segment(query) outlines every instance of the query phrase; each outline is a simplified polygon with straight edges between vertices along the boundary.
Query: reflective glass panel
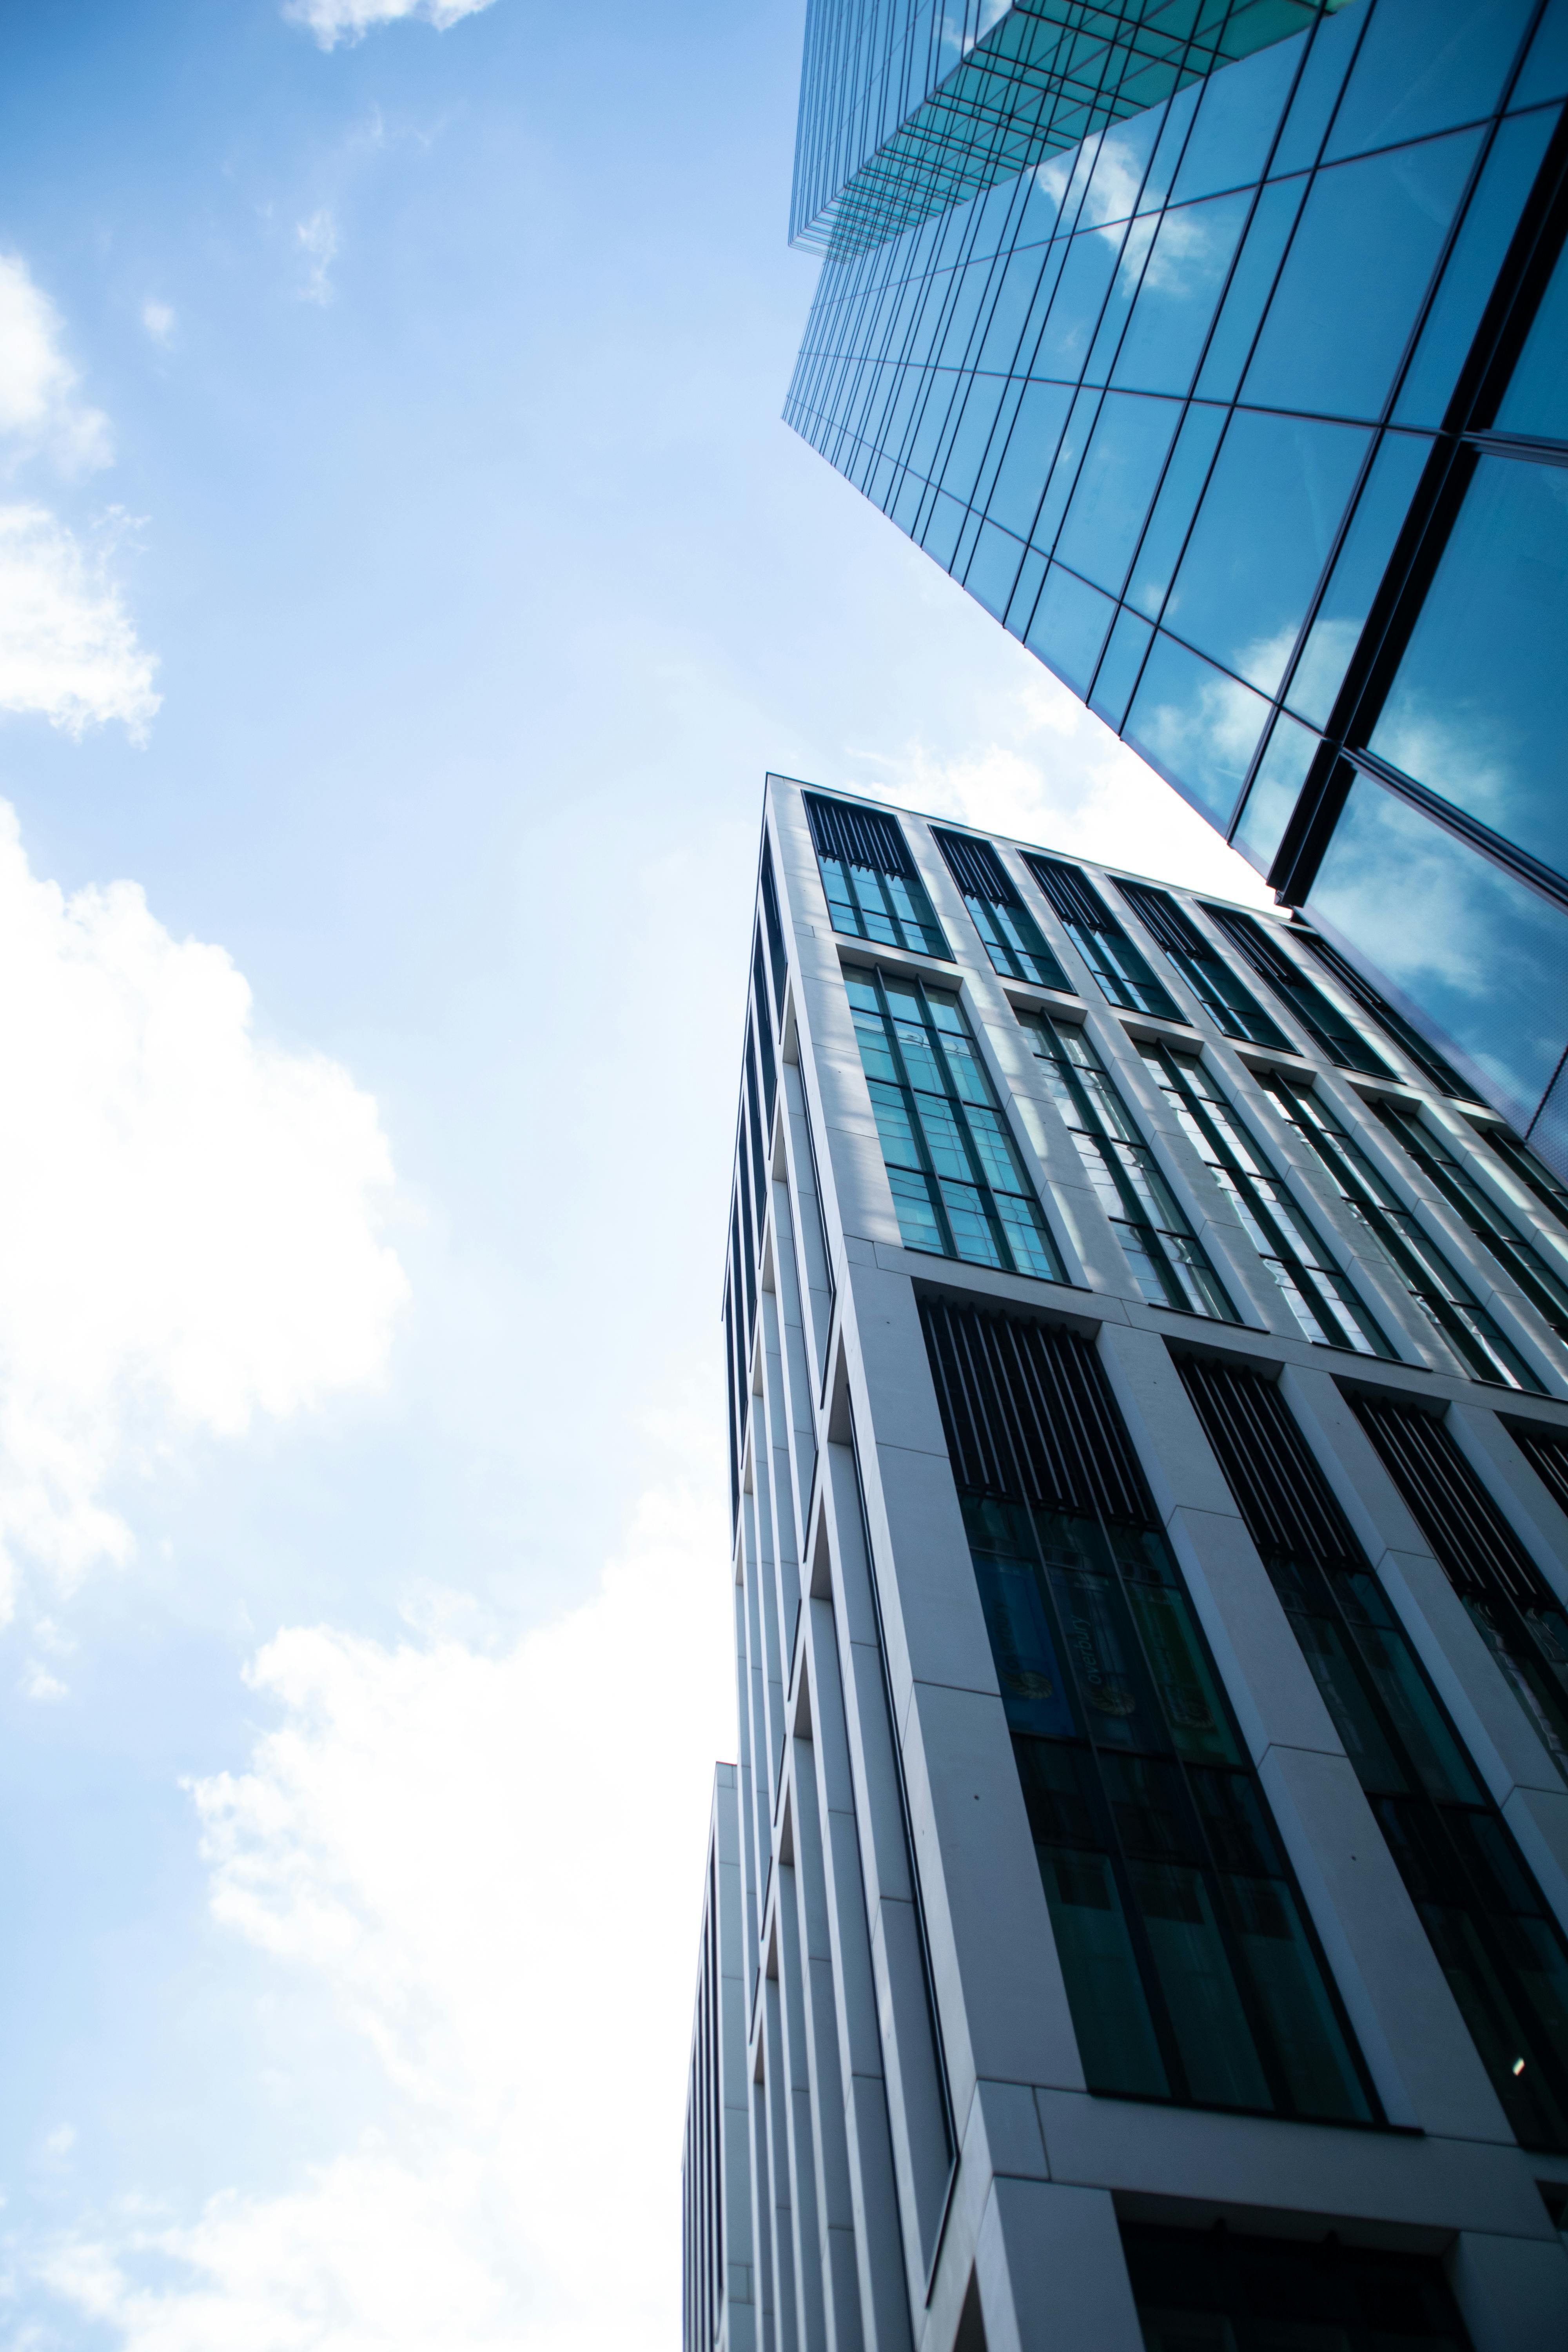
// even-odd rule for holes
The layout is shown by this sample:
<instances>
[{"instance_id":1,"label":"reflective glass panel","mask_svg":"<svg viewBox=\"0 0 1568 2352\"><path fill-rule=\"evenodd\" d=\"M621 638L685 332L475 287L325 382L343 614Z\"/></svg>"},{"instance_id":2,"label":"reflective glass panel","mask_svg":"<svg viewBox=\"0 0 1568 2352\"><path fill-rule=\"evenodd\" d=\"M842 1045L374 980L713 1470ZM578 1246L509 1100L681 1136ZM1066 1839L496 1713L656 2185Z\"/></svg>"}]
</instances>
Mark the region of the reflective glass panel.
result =
<instances>
[{"instance_id":1,"label":"reflective glass panel","mask_svg":"<svg viewBox=\"0 0 1568 2352\"><path fill-rule=\"evenodd\" d=\"M1056 548L1057 556L1113 595L1119 595L1158 484L1181 412L1178 403L1111 392L1101 409Z\"/></svg>"},{"instance_id":2,"label":"reflective glass panel","mask_svg":"<svg viewBox=\"0 0 1568 2352\"><path fill-rule=\"evenodd\" d=\"M1248 403L1374 420L1380 414L1476 153L1479 133L1467 132L1321 170L1312 185L1242 388Z\"/></svg>"},{"instance_id":3,"label":"reflective glass panel","mask_svg":"<svg viewBox=\"0 0 1568 2352\"><path fill-rule=\"evenodd\" d=\"M1114 384L1142 391L1177 394L1188 389L1248 210L1248 197L1234 194L1177 208L1163 215L1150 251L1134 307L1111 374Z\"/></svg>"},{"instance_id":4,"label":"reflective glass panel","mask_svg":"<svg viewBox=\"0 0 1568 2352\"><path fill-rule=\"evenodd\" d=\"M1496 424L1499 431L1548 438L1568 439L1568 256L1561 256L1499 410Z\"/></svg>"},{"instance_id":5,"label":"reflective glass panel","mask_svg":"<svg viewBox=\"0 0 1568 2352\"><path fill-rule=\"evenodd\" d=\"M1277 854L1320 740L1317 735L1283 714L1277 720L1266 751L1255 777L1235 835L1235 845L1260 872L1266 873Z\"/></svg>"},{"instance_id":6,"label":"reflective glass panel","mask_svg":"<svg viewBox=\"0 0 1568 2352\"><path fill-rule=\"evenodd\" d=\"M1226 432L1163 617L1165 625L1268 695L1277 690L1332 543L1367 448L1367 434L1351 426L1239 411Z\"/></svg>"},{"instance_id":7,"label":"reflective glass panel","mask_svg":"<svg viewBox=\"0 0 1568 2352\"><path fill-rule=\"evenodd\" d=\"M1568 876L1568 795L1563 789L1563 754L1568 722L1568 469L1482 457L1371 740L1381 756L1558 872Z\"/></svg>"},{"instance_id":8,"label":"reflective glass panel","mask_svg":"<svg viewBox=\"0 0 1568 2352\"><path fill-rule=\"evenodd\" d=\"M1320 727L1326 725L1433 444L1423 435L1386 434L1376 454L1317 613L1286 691L1288 704Z\"/></svg>"},{"instance_id":9,"label":"reflective glass panel","mask_svg":"<svg viewBox=\"0 0 1568 2352\"><path fill-rule=\"evenodd\" d=\"M1494 110L1532 12L1532 0L1378 0L1326 146L1328 157L1353 154L1476 121Z\"/></svg>"},{"instance_id":10,"label":"reflective glass panel","mask_svg":"<svg viewBox=\"0 0 1568 2352\"><path fill-rule=\"evenodd\" d=\"M1568 1040L1568 910L1537 893L1402 799L1363 777L1355 782L1309 898L1309 909L1385 975L1404 999L1486 1076L1521 1129L1528 1126Z\"/></svg>"},{"instance_id":11,"label":"reflective glass panel","mask_svg":"<svg viewBox=\"0 0 1568 2352\"><path fill-rule=\"evenodd\" d=\"M1125 736L1190 800L1224 829L1228 829L1234 807L1270 709L1263 698L1161 633L1157 634L1124 730Z\"/></svg>"},{"instance_id":12,"label":"reflective glass panel","mask_svg":"<svg viewBox=\"0 0 1568 2352\"><path fill-rule=\"evenodd\" d=\"M1025 643L1077 693L1086 697L1116 608L1111 600L1055 562L1050 566Z\"/></svg>"}]
</instances>

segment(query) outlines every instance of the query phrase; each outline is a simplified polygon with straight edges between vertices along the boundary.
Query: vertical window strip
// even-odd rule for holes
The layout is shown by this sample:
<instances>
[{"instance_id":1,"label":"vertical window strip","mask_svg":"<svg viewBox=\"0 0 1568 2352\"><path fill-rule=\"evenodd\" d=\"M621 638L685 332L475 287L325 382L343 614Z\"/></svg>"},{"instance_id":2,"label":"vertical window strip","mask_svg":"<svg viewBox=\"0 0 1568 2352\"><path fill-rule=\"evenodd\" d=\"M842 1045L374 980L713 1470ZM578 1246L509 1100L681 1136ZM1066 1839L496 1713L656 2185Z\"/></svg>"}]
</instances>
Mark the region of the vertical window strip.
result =
<instances>
[{"instance_id":1,"label":"vertical window strip","mask_svg":"<svg viewBox=\"0 0 1568 2352\"><path fill-rule=\"evenodd\" d=\"M760 1108L751 1023L748 1023L745 1059L745 1087L748 1115L747 1125L752 1173L755 1224L754 1240L756 1253L760 1255L764 1242L769 1198L768 1166L769 1129L763 1124Z\"/></svg>"},{"instance_id":2,"label":"vertical window strip","mask_svg":"<svg viewBox=\"0 0 1568 2352\"><path fill-rule=\"evenodd\" d=\"M1144 1044L1141 1050L1184 1130L1231 1203L1269 1275L1280 1289L1302 1335L1313 1344L1352 1349L1358 1353L1394 1359L1394 1349L1246 1125L1200 1059L1176 1054L1163 1044Z\"/></svg>"},{"instance_id":3,"label":"vertical window strip","mask_svg":"<svg viewBox=\"0 0 1568 2352\"><path fill-rule=\"evenodd\" d=\"M1363 1150L1311 1086L1282 1072L1268 1072L1258 1078L1273 1103L1326 1171L1355 1219L1368 1230L1412 1299L1476 1378L1541 1393L1543 1385Z\"/></svg>"},{"instance_id":4,"label":"vertical window strip","mask_svg":"<svg viewBox=\"0 0 1568 2352\"><path fill-rule=\"evenodd\" d=\"M1147 2100L1353 2122L1375 2120L1376 2105L1178 1570L1162 1535L1103 1370L1084 1339L1013 1317L923 1300L922 1324L1078 2044L1091 2091Z\"/></svg>"},{"instance_id":5,"label":"vertical window strip","mask_svg":"<svg viewBox=\"0 0 1568 2352\"><path fill-rule=\"evenodd\" d=\"M1495 1804L1491 1801L1275 1383L1249 1369L1181 1359L1179 1371L1511 2126L1526 2147L1568 2148L1568 1949Z\"/></svg>"},{"instance_id":6,"label":"vertical window strip","mask_svg":"<svg viewBox=\"0 0 1568 2352\"><path fill-rule=\"evenodd\" d=\"M1075 992L991 845L931 827L932 835L963 896L994 970L1003 976L1028 982L1068 994Z\"/></svg>"},{"instance_id":7,"label":"vertical window strip","mask_svg":"<svg viewBox=\"0 0 1568 2352\"><path fill-rule=\"evenodd\" d=\"M1439 1092L1452 1098L1477 1100L1474 1086L1461 1078L1443 1056L1379 993L1330 942L1295 919L1290 926L1290 936L1317 958L1352 997L1404 1051Z\"/></svg>"},{"instance_id":8,"label":"vertical window strip","mask_svg":"<svg viewBox=\"0 0 1568 2352\"><path fill-rule=\"evenodd\" d=\"M1064 862L1026 851L1025 862L1108 1001L1117 1006L1182 1024L1184 1017L1137 948L1079 869Z\"/></svg>"},{"instance_id":9,"label":"vertical window strip","mask_svg":"<svg viewBox=\"0 0 1568 2352\"><path fill-rule=\"evenodd\" d=\"M1525 1145L1506 1129L1489 1125L1478 1130L1489 1149L1563 1227L1568 1230L1568 1190Z\"/></svg>"},{"instance_id":10,"label":"vertical window strip","mask_svg":"<svg viewBox=\"0 0 1568 2352\"><path fill-rule=\"evenodd\" d=\"M1019 1019L1098 1198L1110 1221L1142 1295L1152 1304L1230 1322L1239 1319L1185 1213L1177 1202L1123 1098L1087 1035L1079 1027L1055 1022L1047 1013L1018 1013Z\"/></svg>"},{"instance_id":11,"label":"vertical window strip","mask_svg":"<svg viewBox=\"0 0 1568 2352\"><path fill-rule=\"evenodd\" d=\"M773 988L775 1022L782 1021L788 966L770 845L764 833L761 871L761 887Z\"/></svg>"},{"instance_id":12,"label":"vertical window strip","mask_svg":"<svg viewBox=\"0 0 1568 2352\"><path fill-rule=\"evenodd\" d=\"M756 1043L760 1060L766 1119L766 1133L771 1134L776 1092L776 1065L773 1043L775 1019L770 1009L763 964L760 926L754 935L752 970L756 1018Z\"/></svg>"},{"instance_id":13,"label":"vertical window strip","mask_svg":"<svg viewBox=\"0 0 1568 2352\"><path fill-rule=\"evenodd\" d=\"M1434 1553L1564 1780L1568 1782L1568 1615L1437 1416L1391 1402L1355 1396L1353 1409Z\"/></svg>"},{"instance_id":14,"label":"vertical window strip","mask_svg":"<svg viewBox=\"0 0 1568 2352\"><path fill-rule=\"evenodd\" d=\"M1280 950L1270 928L1241 911L1206 903L1204 910L1287 1006L1335 1065L1378 1077L1392 1077L1394 1073L1343 1013Z\"/></svg>"},{"instance_id":15,"label":"vertical window strip","mask_svg":"<svg viewBox=\"0 0 1568 2352\"><path fill-rule=\"evenodd\" d=\"M806 793L805 803L835 930L952 961L948 946L896 820L883 814Z\"/></svg>"},{"instance_id":16,"label":"vertical window strip","mask_svg":"<svg viewBox=\"0 0 1568 2352\"><path fill-rule=\"evenodd\" d=\"M845 979L902 1239L911 1248L1061 1283L1065 1272L955 993L875 971L849 971Z\"/></svg>"},{"instance_id":17,"label":"vertical window strip","mask_svg":"<svg viewBox=\"0 0 1568 2352\"><path fill-rule=\"evenodd\" d=\"M725 1363L730 1447L730 1475L732 1524L739 1507L740 1489L740 1454L741 1435L736 1381L735 1322L733 1306L733 1274L725 1283L722 1316L725 1338Z\"/></svg>"},{"instance_id":18,"label":"vertical window strip","mask_svg":"<svg viewBox=\"0 0 1568 2352\"><path fill-rule=\"evenodd\" d=\"M1519 1234L1433 1129L1428 1129L1415 1108L1380 1098L1372 1105L1382 1122L1473 1234L1486 1247L1560 1338L1568 1339L1568 1279L1555 1272L1543 1255Z\"/></svg>"},{"instance_id":19,"label":"vertical window strip","mask_svg":"<svg viewBox=\"0 0 1568 2352\"><path fill-rule=\"evenodd\" d=\"M1226 1035L1274 1050L1291 1050L1289 1042L1221 956L1215 952L1169 892L1120 878L1115 884L1207 1013Z\"/></svg>"}]
</instances>

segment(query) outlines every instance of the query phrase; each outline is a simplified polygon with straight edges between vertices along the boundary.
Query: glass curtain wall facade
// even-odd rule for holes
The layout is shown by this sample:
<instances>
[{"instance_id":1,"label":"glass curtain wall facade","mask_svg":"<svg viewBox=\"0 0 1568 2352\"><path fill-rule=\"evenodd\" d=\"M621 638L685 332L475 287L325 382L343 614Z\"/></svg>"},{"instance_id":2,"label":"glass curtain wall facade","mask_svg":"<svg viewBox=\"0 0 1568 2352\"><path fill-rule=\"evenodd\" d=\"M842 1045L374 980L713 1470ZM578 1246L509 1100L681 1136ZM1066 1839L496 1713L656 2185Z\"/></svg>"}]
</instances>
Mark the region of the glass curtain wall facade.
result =
<instances>
[{"instance_id":1,"label":"glass curtain wall facade","mask_svg":"<svg viewBox=\"0 0 1568 2352\"><path fill-rule=\"evenodd\" d=\"M1389 1082L1272 1043L1213 906L1179 888L770 777L742 1019L738 1121L722 1287L737 1753L720 1771L702 1899L683 2172L684 2352L970 2352L1010 2343L1068 2352L1562 2352L1568 2323L1568 1345L1382 1118ZM1486 1199L1552 1213L1395 1036L1398 1090Z\"/></svg>"},{"instance_id":2,"label":"glass curtain wall facade","mask_svg":"<svg viewBox=\"0 0 1568 2352\"><path fill-rule=\"evenodd\" d=\"M1568 0L1364 0L1304 10L974 4L957 12L814 0L808 22L793 232L825 258L784 414L791 424L1226 835L1356 973L1561 1175L1568 1172L1568 805L1561 774L1568 601Z\"/></svg>"}]
</instances>

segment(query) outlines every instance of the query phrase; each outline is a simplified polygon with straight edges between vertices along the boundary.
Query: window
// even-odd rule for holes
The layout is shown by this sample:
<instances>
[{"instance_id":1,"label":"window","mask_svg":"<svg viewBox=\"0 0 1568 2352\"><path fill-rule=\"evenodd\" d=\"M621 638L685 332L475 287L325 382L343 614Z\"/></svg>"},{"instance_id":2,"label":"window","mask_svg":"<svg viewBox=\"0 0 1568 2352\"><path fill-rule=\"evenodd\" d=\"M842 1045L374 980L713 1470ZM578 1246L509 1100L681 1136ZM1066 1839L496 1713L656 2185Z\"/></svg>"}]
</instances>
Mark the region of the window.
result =
<instances>
[{"instance_id":1,"label":"window","mask_svg":"<svg viewBox=\"0 0 1568 2352\"><path fill-rule=\"evenodd\" d=\"M1121 2233L1146 2352L1468 2352L1469 2341L1437 2257L1344 2245L1331 2230L1319 2242L1257 2237L1247 2231L1191 2231L1123 2222Z\"/></svg>"},{"instance_id":2,"label":"window","mask_svg":"<svg viewBox=\"0 0 1568 2352\"><path fill-rule=\"evenodd\" d=\"M787 973L787 956L784 945L770 845L764 835L761 868L761 887L773 987L773 998L776 1015L782 1018Z\"/></svg>"},{"instance_id":3,"label":"window","mask_svg":"<svg viewBox=\"0 0 1568 2352\"><path fill-rule=\"evenodd\" d=\"M1340 984L1403 1050L1439 1092L1449 1097L1476 1100L1474 1086L1461 1077L1436 1049L1325 940L1298 921L1292 923L1290 936L1321 962Z\"/></svg>"},{"instance_id":4,"label":"window","mask_svg":"<svg viewBox=\"0 0 1568 2352\"><path fill-rule=\"evenodd\" d=\"M1060 1282L1065 1274L955 993L872 971L851 971L845 974L859 1046L904 1244L910 1248Z\"/></svg>"},{"instance_id":5,"label":"window","mask_svg":"<svg viewBox=\"0 0 1568 2352\"><path fill-rule=\"evenodd\" d=\"M1568 1430L1510 1422L1505 1424L1559 1507L1568 1513Z\"/></svg>"},{"instance_id":6,"label":"window","mask_svg":"<svg viewBox=\"0 0 1568 2352\"><path fill-rule=\"evenodd\" d=\"M1517 1231L1433 1129L1427 1128L1415 1107L1381 1098L1371 1107L1436 1189L1559 1336L1568 1339L1568 1278Z\"/></svg>"},{"instance_id":7,"label":"window","mask_svg":"<svg viewBox=\"0 0 1568 2352\"><path fill-rule=\"evenodd\" d=\"M1260 1079L1277 1108L1321 1164L1353 1216L1373 1236L1392 1269L1420 1309L1477 1379L1540 1392L1542 1385L1361 1147L1342 1126L1323 1097L1309 1085L1279 1071Z\"/></svg>"},{"instance_id":8,"label":"window","mask_svg":"<svg viewBox=\"0 0 1568 2352\"><path fill-rule=\"evenodd\" d=\"M1486 1642L1510 1688L1563 1779L1568 1781L1568 1616L1441 1422L1433 1413L1360 1396L1352 1400L1357 1414L1440 1564Z\"/></svg>"},{"instance_id":9,"label":"window","mask_svg":"<svg viewBox=\"0 0 1568 2352\"><path fill-rule=\"evenodd\" d=\"M1025 853L1025 861L1109 1003L1178 1023L1182 1014L1141 953L1079 870L1069 865L1032 853Z\"/></svg>"},{"instance_id":10,"label":"window","mask_svg":"<svg viewBox=\"0 0 1568 2352\"><path fill-rule=\"evenodd\" d=\"M835 930L950 961L949 949L897 823L884 814L807 794L805 803Z\"/></svg>"},{"instance_id":11,"label":"window","mask_svg":"<svg viewBox=\"0 0 1568 2352\"><path fill-rule=\"evenodd\" d=\"M1377 1076L1390 1077L1394 1074L1343 1013L1318 989L1279 948L1272 928L1238 910L1205 904L1205 910L1293 1013L1331 1061L1339 1066Z\"/></svg>"},{"instance_id":12,"label":"window","mask_svg":"<svg viewBox=\"0 0 1568 2352\"><path fill-rule=\"evenodd\" d=\"M990 844L931 827L932 835L965 901L994 970L1000 974L1068 993L1075 992Z\"/></svg>"},{"instance_id":13,"label":"window","mask_svg":"<svg viewBox=\"0 0 1568 2352\"><path fill-rule=\"evenodd\" d=\"M1225 1034L1272 1049L1292 1051L1289 1039L1265 1013L1222 957L1215 951L1171 894L1139 883L1119 880L1116 885L1205 1009Z\"/></svg>"},{"instance_id":14,"label":"window","mask_svg":"<svg viewBox=\"0 0 1568 2352\"><path fill-rule=\"evenodd\" d=\"M1520 2141L1530 2147L1568 2148L1568 1950L1498 1811L1482 1786L1383 1590L1274 1383L1249 1369L1182 1360L1180 1372L1505 2112Z\"/></svg>"},{"instance_id":15,"label":"window","mask_svg":"<svg viewBox=\"0 0 1568 2352\"><path fill-rule=\"evenodd\" d=\"M1360 1353L1392 1358L1394 1351L1247 1129L1200 1060L1148 1044L1142 1048L1152 1074L1216 1181L1231 1199L1239 1219L1272 1278L1279 1286L1302 1335L1315 1344L1350 1348Z\"/></svg>"},{"instance_id":16,"label":"window","mask_svg":"<svg viewBox=\"0 0 1568 2352\"><path fill-rule=\"evenodd\" d=\"M1014 1317L924 1300L921 1319L1058 1957L1089 2087L1106 2095L1364 2124L1377 2112L1278 1839L1109 1387L1092 1348L1079 1337Z\"/></svg>"},{"instance_id":17,"label":"window","mask_svg":"<svg viewBox=\"0 0 1568 2352\"><path fill-rule=\"evenodd\" d=\"M1019 1013L1020 1024L1042 1066L1047 1086L1067 1124L1091 1184L1114 1229L1142 1296L1152 1303L1233 1322L1237 1317L1201 1245L1142 1137L1120 1093L1083 1030L1037 1013Z\"/></svg>"},{"instance_id":18,"label":"window","mask_svg":"<svg viewBox=\"0 0 1568 2352\"><path fill-rule=\"evenodd\" d=\"M1479 1129L1482 1139L1521 1184L1527 1188L1561 1225L1568 1229L1568 1191L1540 1159L1505 1128L1488 1126Z\"/></svg>"}]
</instances>

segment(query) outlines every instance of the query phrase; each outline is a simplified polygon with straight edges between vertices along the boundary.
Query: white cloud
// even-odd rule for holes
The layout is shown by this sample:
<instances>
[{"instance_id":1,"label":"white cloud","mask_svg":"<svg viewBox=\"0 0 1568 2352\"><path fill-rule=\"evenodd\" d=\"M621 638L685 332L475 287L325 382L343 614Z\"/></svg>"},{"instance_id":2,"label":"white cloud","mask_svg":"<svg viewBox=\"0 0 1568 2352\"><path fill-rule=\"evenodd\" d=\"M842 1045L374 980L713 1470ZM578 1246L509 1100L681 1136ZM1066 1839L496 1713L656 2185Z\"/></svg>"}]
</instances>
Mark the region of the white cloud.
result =
<instances>
[{"instance_id":1,"label":"white cloud","mask_svg":"<svg viewBox=\"0 0 1568 2352\"><path fill-rule=\"evenodd\" d=\"M25 1564L69 1582L96 1561L129 1557L131 1532L104 1499L110 1480L149 1465L196 1433L238 1434L258 1412L283 1417L383 1370L405 1279L377 1225L392 1168L374 1102L327 1058L268 1047L253 1035L249 988L221 949L170 937L129 881L66 896L30 873L12 813L0 804L0 997L14 1012L0 1027L0 1097L6 1117L0 1162L0 1231L21 1239L0 1255L0 1611L6 1611Z\"/></svg>"},{"instance_id":2,"label":"white cloud","mask_svg":"<svg viewBox=\"0 0 1568 2352\"><path fill-rule=\"evenodd\" d=\"M328 207L321 207L307 219L296 225L296 239L307 261L307 278L301 291L303 299L325 308L335 297L329 272L339 249L339 238L333 215Z\"/></svg>"},{"instance_id":3,"label":"white cloud","mask_svg":"<svg viewBox=\"0 0 1568 2352\"><path fill-rule=\"evenodd\" d=\"M0 253L0 432L14 441L13 457L45 452L67 473L73 474L110 463L111 450L108 422L101 413L82 404L78 396L79 375L62 349L63 323L48 297L34 282L23 257Z\"/></svg>"},{"instance_id":4,"label":"white cloud","mask_svg":"<svg viewBox=\"0 0 1568 2352\"><path fill-rule=\"evenodd\" d=\"M940 760L914 742L899 761L878 761L858 788L911 807L997 831L1052 849L1074 852L1144 875L1272 907L1272 895L1223 839L1049 672L1041 667L1014 696L990 709L992 739L961 760Z\"/></svg>"},{"instance_id":5,"label":"white cloud","mask_svg":"<svg viewBox=\"0 0 1568 2352\"><path fill-rule=\"evenodd\" d=\"M60 2296L113 2330L127 2352L654 2352L678 2331L679 2147L712 1757L733 1752L732 1642L720 1465L705 1442L689 1475L646 1497L596 1598L499 1656L448 1642L392 1648L328 1629L289 1630L264 1649L250 1679L283 1713L243 1773L196 1787L216 1916L252 1943L331 1989L343 2021L374 2046L395 2095L375 2130L351 2126L340 2153L279 2195L217 2194L192 2223L150 2227L132 2210L119 2230L59 2243L36 2266Z\"/></svg>"},{"instance_id":6,"label":"white cloud","mask_svg":"<svg viewBox=\"0 0 1568 2352\"><path fill-rule=\"evenodd\" d=\"M119 719L139 743L162 700L152 686L157 660L142 646L109 568L124 520L111 512L87 549L54 514L37 504L0 506L0 709L41 716L79 740L88 726Z\"/></svg>"},{"instance_id":7,"label":"white cloud","mask_svg":"<svg viewBox=\"0 0 1568 2352\"><path fill-rule=\"evenodd\" d=\"M150 297L142 305L141 316L144 331L154 342L166 347L171 341L176 322L175 314L171 306Z\"/></svg>"},{"instance_id":8,"label":"white cloud","mask_svg":"<svg viewBox=\"0 0 1568 2352\"><path fill-rule=\"evenodd\" d=\"M286 20L311 30L322 49L331 50L340 41L355 42L378 26L405 19L423 20L443 30L492 5L490 0L289 0L282 12Z\"/></svg>"}]
</instances>

